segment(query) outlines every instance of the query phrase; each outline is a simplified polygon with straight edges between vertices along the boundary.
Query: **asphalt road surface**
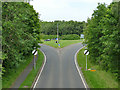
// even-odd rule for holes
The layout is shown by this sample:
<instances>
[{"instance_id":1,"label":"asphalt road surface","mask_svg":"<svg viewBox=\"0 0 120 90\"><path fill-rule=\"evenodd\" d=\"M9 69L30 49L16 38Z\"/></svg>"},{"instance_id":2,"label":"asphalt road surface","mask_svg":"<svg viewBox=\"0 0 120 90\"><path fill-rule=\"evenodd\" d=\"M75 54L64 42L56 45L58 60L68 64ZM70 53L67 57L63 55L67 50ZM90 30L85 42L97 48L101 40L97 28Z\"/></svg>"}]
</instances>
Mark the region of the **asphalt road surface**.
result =
<instances>
[{"instance_id":1,"label":"asphalt road surface","mask_svg":"<svg viewBox=\"0 0 120 90\"><path fill-rule=\"evenodd\" d=\"M84 46L80 43L76 44L75 44L62 48L63 49L58 49L45 45L41 45L41 50L45 53L46 57L46 61L47 60L43 70L39 79L37 83L35 88L85 88L80 76L79 75L79 74L76 68L74 60L74 56L78 49Z\"/></svg>"}]
</instances>

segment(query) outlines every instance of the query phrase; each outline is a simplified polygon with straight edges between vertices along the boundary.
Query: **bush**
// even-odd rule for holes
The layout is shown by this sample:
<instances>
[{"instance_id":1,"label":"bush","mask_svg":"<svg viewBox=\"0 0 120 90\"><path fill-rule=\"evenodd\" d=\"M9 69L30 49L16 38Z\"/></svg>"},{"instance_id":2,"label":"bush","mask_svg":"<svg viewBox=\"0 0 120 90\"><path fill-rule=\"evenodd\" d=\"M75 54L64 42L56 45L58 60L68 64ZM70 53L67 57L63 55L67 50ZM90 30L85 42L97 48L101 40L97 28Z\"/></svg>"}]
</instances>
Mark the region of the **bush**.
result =
<instances>
[{"instance_id":1,"label":"bush","mask_svg":"<svg viewBox=\"0 0 120 90\"><path fill-rule=\"evenodd\" d=\"M62 35L61 38L63 40L76 40L80 39L80 36L76 34L71 34L67 35Z\"/></svg>"},{"instance_id":2,"label":"bush","mask_svg":"<svg viewBox=\"0 0 120 90\"><path fill-rule=\"evenodd\" d=\"M57 38L57 35L44 35L43 33L42 38L43 39L45 40L46 39L52 39Z\"/></svg>"}]
</instances>

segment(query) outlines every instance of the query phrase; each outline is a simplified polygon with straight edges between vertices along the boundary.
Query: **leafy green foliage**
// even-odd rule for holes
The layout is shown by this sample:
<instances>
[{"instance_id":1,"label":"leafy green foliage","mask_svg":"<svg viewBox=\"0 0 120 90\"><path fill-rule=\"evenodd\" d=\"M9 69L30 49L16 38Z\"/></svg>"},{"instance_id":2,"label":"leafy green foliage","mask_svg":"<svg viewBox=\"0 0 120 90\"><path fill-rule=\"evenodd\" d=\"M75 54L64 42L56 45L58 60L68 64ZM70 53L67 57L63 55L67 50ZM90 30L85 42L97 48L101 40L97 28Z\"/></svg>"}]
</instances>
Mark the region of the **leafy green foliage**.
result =
<instances>
[{"instance_id":1,"label":"leafy green foliage","mask_svg":"<svg viewBox=\"0 0 120 90\"><path fill-rule=\"evenodd\" d=\"M61 38L63 40L79 40L80 38L80 36L76 34L70 34L66 35L62 35Z\"/></svg>"},{"instance_id":2,"label":"leafy green foliage","mask_svg":"<svg viewBox=\"0 0 120 90\"><path fill-rule=\"evenodd\" d=\"M118 20L119 20L117 13L118 15L118 3L112 3L108 6L107 6L104 4L98 4L97 10L94 10L94 12L91 19L88 19L88 22L85 30L84 31L85 36L85 40L88 45L88 48L90 52L90 60L95 63L100 65L101 67L107 71L111 71L115 76L117 79L118 77L118 61L120 57L120 43L119 45L120 37L120 33Z\"/></svg>"},{"instance_id":3,"label":"leafy green foliage","mask_svg":"<svg viewBox=\"0 0 120 90\"><path fill-rule=\"evenodd\" d=\"M34 48L35 47L40 47L38 46L38 42L40 39L40 22L38 18L38 13L32 8L34 7L28 4L29 3L17 2L4 2L2 5L2 30L3 28L2 35L2 45L3 51L2 51L5 56L6 56L3 61L3 67L4 67L6 72L4 73L9 73L11 69L19 67L19 64L25 61L25 56L28 56Z\"/></svg>"},{"instance_id":4,"label":"leafy green foliage","mask_svg":"<svg viewBox=\"0 0 120 90\"><path fill-rule=\"evenodd\" d=\"M53 39L57 38L57 35L45 35L43 33L41 39L45 39L43 40L48 39Z\"/></svg>"},{"instance_id":5,"label":"leafy green foliage","mask_svg":"<svg viewBox=\"0 0 120 90\"><path fill-rule=\"evenodd\" d=\"M93 72L94 71L87 70L86 72L86 55L83 54L85 53L83 53L85 49L86 48L84 48L80 50L77 56L78 65L80 66L83 74L88 86L90 87L88 88L95 88L95 90L99 88L101 89L102 87L102 89L105 88L118 88L118 84L119 85L117 81L117 79L116 81L114 76L113 78L113 74L112 76L111 72L106 72L105 70L101 70L101 67L98 65L96 65L90 61L89 56L88 54L87 59L88 57L87 65L88 69L97 70Z\"/></svg>"},{"instance_id":6,"label":"leafy green foliage","mask_svg":"<svg viewBox=\"0 0 120 90\"><path fill-rule=\"evenodd\" d=\"M73 20L69 21L61 21L47 22L41 22L41 29L42 31L41 32L46 35L56 35L57 33L57 23L58 25L59 35L62 36L60 35L74 34L81 35L79 34L83 33L84 25L85 27L85 22L83 21L84 22L71 21Z\"/></svg>"}]
</instances>

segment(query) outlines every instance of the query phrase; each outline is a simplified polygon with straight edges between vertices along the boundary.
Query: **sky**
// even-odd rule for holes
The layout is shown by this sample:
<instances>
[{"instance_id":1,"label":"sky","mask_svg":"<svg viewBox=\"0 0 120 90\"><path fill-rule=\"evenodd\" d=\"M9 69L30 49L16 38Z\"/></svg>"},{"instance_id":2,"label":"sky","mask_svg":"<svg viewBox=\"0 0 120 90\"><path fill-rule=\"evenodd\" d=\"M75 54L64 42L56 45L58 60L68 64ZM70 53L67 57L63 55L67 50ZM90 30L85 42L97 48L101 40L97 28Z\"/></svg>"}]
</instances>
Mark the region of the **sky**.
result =
<instances>
[{"instance_id":1,"label":"sky","mask_svg":"<svg viewBox=\"0 0 120 90\"><path fill-rule=\"evenodd\" d=\"M93 10L95 10L98 5L98 3L106 3L108 5L113 1L111 0L34 0L30 2L31 6L32 4L34 8L39 14L40 18L40 20L47 21L61 20L70 21L70 20L77 21L87 21L88 16L90 19L93 12Z\"/></svg>"}]
</instances>

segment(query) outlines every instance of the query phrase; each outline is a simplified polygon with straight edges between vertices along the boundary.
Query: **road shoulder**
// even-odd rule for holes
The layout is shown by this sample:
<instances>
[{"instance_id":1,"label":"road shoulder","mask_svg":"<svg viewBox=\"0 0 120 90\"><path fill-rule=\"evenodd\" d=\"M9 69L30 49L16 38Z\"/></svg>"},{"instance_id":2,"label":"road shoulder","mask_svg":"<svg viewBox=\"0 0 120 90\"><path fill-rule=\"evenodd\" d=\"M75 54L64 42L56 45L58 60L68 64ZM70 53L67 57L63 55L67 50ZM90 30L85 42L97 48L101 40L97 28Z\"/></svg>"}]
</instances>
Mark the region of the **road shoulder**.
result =
<instances>
[{"instance_id":1,"label":"road shoulder","mask_svg":"<svg viewBox=\"0 0 120 90\"><path fill-rule=\"evenodd\" d=\"M35 78L35 79L31 87L32 88L34 89L35 88L40 77L46 63L46 56L44 52L40 49L40 50L43 54L44 56L44 60L42 65L36 77Z\"/></svg>"},{"instance_id":2,"label":"road shoulder","mask_svg":"<svg viewBox=\"0 0 120 90\"><path fill-rule=\"evenodd\" d=\"M80 77L81 78L83 83L85 87L85 88L89 88L85 80L82 72L78 64L77 59L77 55L80 50L86 46L84 46L78 50L75 54L74 59L76 67Z\"/></svg>"}]
</instances>

